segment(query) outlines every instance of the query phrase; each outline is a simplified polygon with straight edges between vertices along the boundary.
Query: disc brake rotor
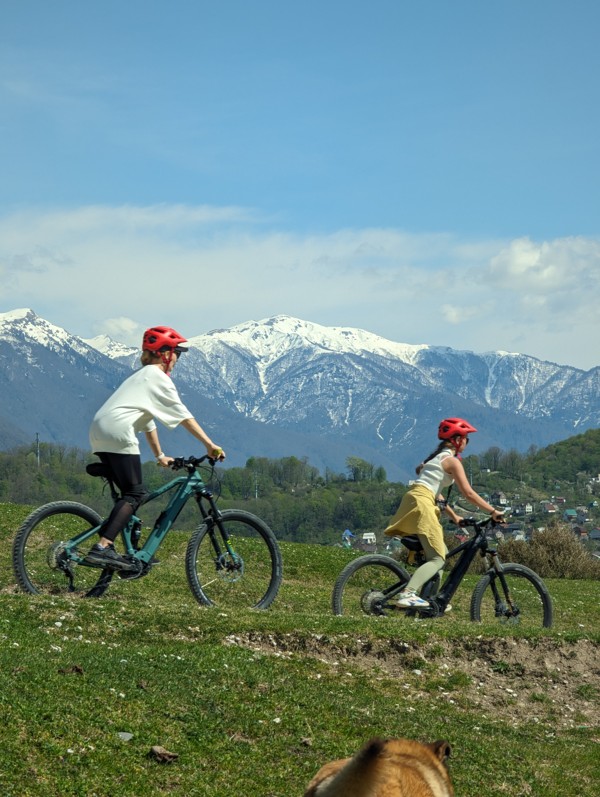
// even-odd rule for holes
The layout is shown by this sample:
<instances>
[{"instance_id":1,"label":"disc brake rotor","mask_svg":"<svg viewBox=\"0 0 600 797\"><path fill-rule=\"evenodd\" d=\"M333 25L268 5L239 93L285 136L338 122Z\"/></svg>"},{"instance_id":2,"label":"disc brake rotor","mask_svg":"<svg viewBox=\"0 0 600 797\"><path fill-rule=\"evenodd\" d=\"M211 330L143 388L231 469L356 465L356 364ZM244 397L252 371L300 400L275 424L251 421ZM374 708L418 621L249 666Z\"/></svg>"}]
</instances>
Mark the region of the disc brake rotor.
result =
<instances>
[{"instance_id":1,"label":"disc brake rotor","mask_svg":"<svg viewBox=\"0 0 600 797\"><path fill-rule=\"evenodd\" d=\"M219 556L217 561L218 573L222 580L230 582L235 582L243 577L244 569L244 564L242 558L236 553L224 553Z\"/></svg>"},{"instance_id":2,"label":"disc brake rotor","mask_svg":"<svg viewBox=\"0 0 600 797\"><path fill-rule=\"evenodd\" d=\"M383 604L385 597L382 591L376 590L369 590L362 595L361 600L361 609L367 614L384 615Z\"/></svg>"}]
</instances>

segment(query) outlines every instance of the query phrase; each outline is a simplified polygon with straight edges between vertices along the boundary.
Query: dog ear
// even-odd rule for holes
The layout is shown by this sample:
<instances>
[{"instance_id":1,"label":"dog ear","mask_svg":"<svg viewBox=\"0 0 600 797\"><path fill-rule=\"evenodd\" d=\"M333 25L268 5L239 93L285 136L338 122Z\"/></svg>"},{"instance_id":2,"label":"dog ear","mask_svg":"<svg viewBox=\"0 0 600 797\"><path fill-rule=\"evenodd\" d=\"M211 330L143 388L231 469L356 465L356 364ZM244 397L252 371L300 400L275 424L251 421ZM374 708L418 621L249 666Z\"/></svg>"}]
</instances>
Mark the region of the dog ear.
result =
<instances>
[{"instance_id":1,"label":"dog ear","mask_svg":"<svg viewBox=\"0 0 600 797\"><path fill-rule=\"evenodd\" d=\"M428 745L433 752L440 761L445 764L450 757L452 749L450 743L445 740L439 740L429 745Z\"/></svg>"},{"instance_id":2,"label":"dog ear","mask_svg":"<svg viewBox=\"0 0 600 797\"><path fill-rule=\"evenodd\" d=\"M369 762L381 754L388 740L380 737L374 737L367 742L361 749L357 755L358 758L365 763Z\"/></svg>"}]
</instances>

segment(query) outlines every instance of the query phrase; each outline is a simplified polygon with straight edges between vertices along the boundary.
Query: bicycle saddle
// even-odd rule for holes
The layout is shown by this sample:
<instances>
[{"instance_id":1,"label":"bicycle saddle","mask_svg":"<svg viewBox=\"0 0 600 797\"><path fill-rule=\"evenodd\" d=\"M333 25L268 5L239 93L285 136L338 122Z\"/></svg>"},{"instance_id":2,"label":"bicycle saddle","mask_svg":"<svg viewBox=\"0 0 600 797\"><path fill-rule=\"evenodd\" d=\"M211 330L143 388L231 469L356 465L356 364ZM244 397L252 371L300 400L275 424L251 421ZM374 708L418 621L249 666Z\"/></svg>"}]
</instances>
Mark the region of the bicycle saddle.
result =
<instances>
[{"instance_id":1,"label":"bicycle saddle","mask_svg":"<svg viewBox=\"0 0 600 797\"><path fill-rule=\"evenodd\" d=\"M86 471L90 476L97 477L102 477L106 479L110 479L111 475L110 469L102 462L95 462L87 465L86 467Z\"/></svg>"},{"instance_id":2,"label":"bicycle saddle","mask_svg":"<svg viewBox=\"0 0 600 797\"><path fill-rule=\"evenodd\" d=\"M410 551L422 551L422 545L417 535L410 535L408 536L402 536L401 539L402 544Z\"/></svg>"}]
</instances>

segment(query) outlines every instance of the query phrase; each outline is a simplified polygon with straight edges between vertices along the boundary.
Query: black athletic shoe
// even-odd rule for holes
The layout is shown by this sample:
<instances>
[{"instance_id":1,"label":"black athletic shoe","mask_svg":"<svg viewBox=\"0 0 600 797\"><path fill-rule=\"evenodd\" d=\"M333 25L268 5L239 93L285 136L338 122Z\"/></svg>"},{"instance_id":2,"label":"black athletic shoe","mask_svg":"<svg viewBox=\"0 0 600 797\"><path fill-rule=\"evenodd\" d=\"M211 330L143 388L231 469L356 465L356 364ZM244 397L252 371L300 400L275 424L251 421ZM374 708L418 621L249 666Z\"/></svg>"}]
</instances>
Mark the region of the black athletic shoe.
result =
<instances>
[{"instance_id":1,"label":"black athletic shoe","mask_svg":"<svg viewBox=\"0 0 600 797\"><path fill-rule=\"evenodd\" d=\"M90 564L100 567L117 569L127 564L126 560L117 552L112 544L104 548L99 543L95 543L85 557L84 561Z\"/></svg>"}]
</instances>

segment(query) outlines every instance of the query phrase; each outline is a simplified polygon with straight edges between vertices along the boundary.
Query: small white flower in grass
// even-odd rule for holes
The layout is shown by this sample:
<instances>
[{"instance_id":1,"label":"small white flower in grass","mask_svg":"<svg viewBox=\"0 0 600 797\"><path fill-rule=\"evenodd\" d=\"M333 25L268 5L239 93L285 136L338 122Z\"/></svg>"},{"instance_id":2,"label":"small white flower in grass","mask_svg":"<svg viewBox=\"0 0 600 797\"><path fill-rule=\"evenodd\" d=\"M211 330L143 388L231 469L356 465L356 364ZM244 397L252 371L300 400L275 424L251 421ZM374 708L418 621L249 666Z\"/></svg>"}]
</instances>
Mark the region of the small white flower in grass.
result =
<instances>
[{"instance_id":1,"label":"small white flower in grass","mask_svg":"<svg viewBox=\"0 0 600 797\"><path fill-rule=\"evenodd\" d=\"M60 621L56 621L54 624L55 626L59 628L62 627L62 622Z\"/></svg>"},{"instance_id":2,"label":"small white flower in grass","mask_svg":"<svg viewBox=\"0 0 600 797\"><path fill-rule=\"evenodd\" d=\"M282 721L280 717L277 717L273 719L273 722L277 724L280 724Z\"/></svg>"}]
</instances>

